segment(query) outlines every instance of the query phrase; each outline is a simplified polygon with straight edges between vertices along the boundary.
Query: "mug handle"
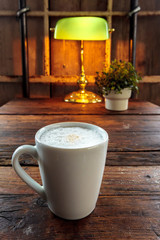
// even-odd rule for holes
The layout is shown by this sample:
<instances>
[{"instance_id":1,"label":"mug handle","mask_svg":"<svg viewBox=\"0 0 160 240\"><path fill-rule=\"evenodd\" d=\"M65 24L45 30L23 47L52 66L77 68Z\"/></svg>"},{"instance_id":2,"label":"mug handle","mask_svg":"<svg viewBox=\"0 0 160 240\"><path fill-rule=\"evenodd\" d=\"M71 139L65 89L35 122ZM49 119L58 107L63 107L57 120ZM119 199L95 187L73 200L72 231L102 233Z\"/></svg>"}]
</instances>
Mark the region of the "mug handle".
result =
<instances>
[{"instance_id":1,"label":"mug handle","mask_svg":"<svg viewBox=\"0 0 160 240\"><path fill-rule=\"evenodd\" d=\"M23 145L19 147L14 151L12 158L12 165L15 171L22 180L30 187L34 190L44 199L46 199L46 195L43 186L42 186L30 177L23 169L20 165L19 162L19 157L23 154L28 154L35 158L38 162L38 155L37 151L36 146L27 145Z\"/></svg>"}]
</instances>

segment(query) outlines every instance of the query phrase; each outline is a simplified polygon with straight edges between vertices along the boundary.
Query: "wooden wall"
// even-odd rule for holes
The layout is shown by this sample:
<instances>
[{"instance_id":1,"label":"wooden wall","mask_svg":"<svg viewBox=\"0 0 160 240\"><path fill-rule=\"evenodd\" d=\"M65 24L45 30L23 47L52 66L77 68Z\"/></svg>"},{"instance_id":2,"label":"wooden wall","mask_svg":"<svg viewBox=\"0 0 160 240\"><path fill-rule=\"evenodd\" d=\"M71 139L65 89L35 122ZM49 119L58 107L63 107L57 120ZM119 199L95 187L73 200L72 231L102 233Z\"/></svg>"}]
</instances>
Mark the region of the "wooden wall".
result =
<instances>
[{"instance_id":1,"label":"wooden wall","mask_svg":"<svg viewBox=\"0 0 160 240\"><path fill-rule=\"evenodd\" d=\"M80 41L62 41L53 39L53 33L49 31L49 27L54 27L58 19L69 16L90 15L103 17L108 20L110 27L116 28L111 37L111 60L116 59L129 60L129 19L128 14L130 7L130 0L91 0L49 0L27 0L27 6L31 9L27 15L28 25L29 69L31 92L31 97L43 97L58 96L67 93L72 89L76 88L76 81L80 72ZM159 93L160 83L160 77L153 76L160 76L160 65L159 48L160 30L159 26L160 20L160 0L139 0L139 5L141 6L141 10L138 14L137 49L136 62L136 68L144 76L149 76L140 87L141 89L139 98L152 101L160 105ZM22 81L21 50L19 22L15 15L18 8L18 0L0 0L0 105L16 96L22 96ZM85 71L90 83L88 87L96 90L94 84L94 78L95 72L103 70L105 59L105 41L97 42L86 41L84 44L84 59ZM148 87L148 84L153 87Z\"/></svg>"}]
</instances>

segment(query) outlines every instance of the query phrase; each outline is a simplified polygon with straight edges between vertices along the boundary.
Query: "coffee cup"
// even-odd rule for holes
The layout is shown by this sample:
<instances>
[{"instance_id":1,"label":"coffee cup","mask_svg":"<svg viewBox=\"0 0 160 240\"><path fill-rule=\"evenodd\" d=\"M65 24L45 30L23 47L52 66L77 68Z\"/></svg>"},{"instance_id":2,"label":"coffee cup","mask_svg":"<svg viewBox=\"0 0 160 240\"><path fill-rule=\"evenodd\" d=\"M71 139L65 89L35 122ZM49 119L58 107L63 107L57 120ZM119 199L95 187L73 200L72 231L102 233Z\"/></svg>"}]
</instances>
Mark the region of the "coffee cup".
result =
<instances>
[{"instance_id":1,"label":"coffee cup","mask_svg":"<svg viewBox=\"0 0 160 240\"><path fill-rule=\"evenodd\" d=\"M99 193L103 176L106 158L108 143L108 135L106 131L100 127L95 125L81 122L62 122L49 125L42 128L35 134L35 146L27 145L23 145L17 148L13 154L12 159L12 164L14 169L21 179L30 187L37 192L40 196L46 200L49 208L55 215L68 220L74 220L83 218L89 215L95 208ZM42 186L30 177L19 164L19 159L22 154L28 154L37 159L42 180Z\"/></svg>"}]
</instances>

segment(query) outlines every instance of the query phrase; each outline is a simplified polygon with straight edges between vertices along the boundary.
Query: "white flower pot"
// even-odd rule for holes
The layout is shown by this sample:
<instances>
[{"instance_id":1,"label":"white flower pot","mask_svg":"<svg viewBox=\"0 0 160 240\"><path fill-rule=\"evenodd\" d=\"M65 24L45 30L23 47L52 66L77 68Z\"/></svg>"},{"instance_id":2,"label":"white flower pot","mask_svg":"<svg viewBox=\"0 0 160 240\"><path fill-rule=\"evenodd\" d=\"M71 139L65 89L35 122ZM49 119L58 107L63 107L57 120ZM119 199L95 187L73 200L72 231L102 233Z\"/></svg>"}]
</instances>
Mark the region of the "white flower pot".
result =
<instances>
[{"instance_id":1,"label":"white flower pot","mask_svg":"<svg viewBox=\"0 0 160 240\"><path fill-rule=\"evenodd\" d=\"M131 89L127 88L126 88L122 90L122 93L114 93L114 91L112 91L107 95L104 96L105 100L105 108L109 110L119 111L123 111L128 109L128 100L131 96Z\"/></svg>"}]
</instances>

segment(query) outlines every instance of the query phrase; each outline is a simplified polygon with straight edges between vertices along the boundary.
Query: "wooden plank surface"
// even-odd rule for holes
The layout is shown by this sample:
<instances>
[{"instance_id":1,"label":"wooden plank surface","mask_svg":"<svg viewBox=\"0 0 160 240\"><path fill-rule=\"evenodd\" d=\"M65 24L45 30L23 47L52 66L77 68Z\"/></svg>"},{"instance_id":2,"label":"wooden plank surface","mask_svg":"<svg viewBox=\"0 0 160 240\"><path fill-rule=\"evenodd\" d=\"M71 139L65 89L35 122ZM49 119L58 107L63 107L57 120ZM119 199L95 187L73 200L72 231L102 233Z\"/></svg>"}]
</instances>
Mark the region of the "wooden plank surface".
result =
<instances>
[{"instance_id":1,"label":"wooden plank surface","mask_svg":"<svg viewBox=\"0 0 160 240\"><path fill-rule=\"evenodd\" d=\"M26 144L30 144L34 145L34 136L37 130L46 125L53 123L65 121L71 121L86 122L98 125L103 128L108 132L109 136L108 157L106 163L108 165L129 165L133 166L140 165L160 165L160 116L158 115L153 116L145 115L101 115L93 115L92 118L88 115L0 115L0 165L10 165L10 160L14 150L20 145ZM31 160L27 157L22 157L22 164L32 165L36 165L35 161Z\"/></svg>"},{"instance_id":2,"label":"wooden plank surface","mask_svg":"<svg viewBox=\"0 0 160 240\"><path fill-rule=\"evenodd\" d=\"M130 116L129 119L127 115L112 116L98 115L93 115L92 118L88 115L37 115L0 115L0 144L4 146L5 145L34 144L34 136L37 130L46 125L53 123L59 122L70 121L85 122L95 124L103 128L108 132L109 136L109 151L125 151L129 152L138 151L160 151L160 116Z\"/></svg>"},{"instance_id":3,"label":"wooden plank surface","mask_svg":"<svg viewBox=\"0 0 160 240\"><path fill-rule=\"evenodd\" d=\"M24 239L48 239L67 240L74 239L78 240L83 239L85 240L90 239L100 240L113 239L118 240L135 239L154 240L158 239L160 228L159 221L160 215L159 206L160 202L159 179L160 167L106 167L100 194L96 207L93 213L86 218L76 221L67 221L59 218L52 214L48 208L46 203L36 194L26 186L18 177L10 167L0 168L0 192L4 194L0 194L0 235L1 239L21 239L22 235ZM40 181L38 167L31 167L26 169L31 176Z\"/></svg>"},{"instance_id":4,"label":"wooden plank surface","mask_svg":"<svg viewBox=\"0 0 160 240\"><path fill-rule=\"evenodd\" d=\"M16 99L3 106L0 110L0 239L33 239L80 240L107 240L105 239L120 240L134 239L141 240L155 240L159 239L160 233L160 226L159 222L160 214L159 208L160 202L160 160L160 108L153 104L145 102L130 102L129 110L124 112L110 112L104 109L104 103L98 104L67 104L58 100L21 100ZM52 214L43 200L18 177L11 166L11 157L13 152L19 145L26 144L34 144L34 136L37 130L45 125L64 121L73 121L86 122L98 125L105 129L109 135L109 146L104 175L99 197L96 208L92 214L86 218L76 221L67 221L59 218ZM41 180L38 166L36 160L26 155L19 160L28 174L41 184Z\"/></svg>"},{"instance_id":5,"label":"wooden plank surface","mask_svg":"<svg viewBox=\"0 0 160 240\"><path fill-rule=\"evenodd\" d=\"M145 115L136 115L138 116L130 115L131 116L123 115L108 115L110 116L105 115L99 116L101 115L70 115L66 114L62 115L0 115L0 129L6 128L4 132L9 131L13 131L13 130L18 132L20 130L25 129L29 131L36 131L40 128L48 124L69 121L85 122L97 125L103 128L109 132L115 132L116 135L120 132L127 132L131 133L136 132L137 135L139 131L140 132L145 135L148 132L155 132L155 136L160 130L160 115L151 116Z\"/></svg>"},{"instance_id":6,"label":"wooden plank surface","mask_svg":"<svg viewBox=\"0 0 160 240\"><path fill-rule=\"evenodd\" d=\"M132 167L126 166L106 166L104 174L102 187L100 191L100 196L140 196L159 195L160 198L160 186L159 188L160 180L160 166L142 166L137 168L136 166ZM34 194L34 191L25 184L17 175L11 166L7 167L0 166L0 194ZM41 179L39 171L39 167L35 166L31 167L24 166L25 171L34 179L41 184Z\"/></svg>"},{"instance_id":7,"label":"wooden plank surface","mask_svg":"<svg viewBox=\"0 0 160 240\"><path fill-rule=\"evenodd\" d=\"M57 98L53 99L16 99L9 102L0 108L0 114L14 114L19 115L23 114L25 115L32 114L36 115L41 114L48 115L55 114L63 114L74 115L79 114L77 115L86 114L108 115L131 115L136 114L141 115L150 114L155 115L160 114L160 107L156 105L149 102L137 101L129 101L129 109L126 111L119 111L121 112L107 110L104 106L104 102L100 103L92 104L82 104L68 103L64 102L62 98Z\"/></svg>"},{"instance_id":8,"label":"wooden plank surface","mask_svg":"<svg viewBox=\"0 0 160 240\"><path fill-rule=\"evenodd\" d=\"M133 197L100 197L97 203L97 207L91 215L83 219L75 221L67 221L54 216L43 202L36 195L1 195L0 200L1 204L0 208L1 216L0 235L1 239L8 239L13 240L23 238L24 239L42 239L69 240L73 239L80 240L104 240L109 239L120 240L128 240L126 239L135 240L158 240L160 231L159 226L159 220L160 216L159 211L159 205L160 203L159 196ZM5 203L5 210L3 207Z\"/></svg>"},{"instance_id":9,"label":"wooden plank surface","mask_svg":"<svg viewBox=\"0 0 160 240\"><path fill-rule=\"evenodd\" d=\"M106 164L108 166L160 166L160 151L149 151L143 152L145 151L133 152L114 152L108 151L107 155ZM11 166L11 158L14 151L19 145L12 145L12 146L8 144L9 145L0 145L0 166ZM23 155L20 159L20 163L24 166L36 166L38 165L36 160L27 155Z\"/></svg>"}]
</instances>

